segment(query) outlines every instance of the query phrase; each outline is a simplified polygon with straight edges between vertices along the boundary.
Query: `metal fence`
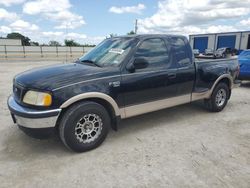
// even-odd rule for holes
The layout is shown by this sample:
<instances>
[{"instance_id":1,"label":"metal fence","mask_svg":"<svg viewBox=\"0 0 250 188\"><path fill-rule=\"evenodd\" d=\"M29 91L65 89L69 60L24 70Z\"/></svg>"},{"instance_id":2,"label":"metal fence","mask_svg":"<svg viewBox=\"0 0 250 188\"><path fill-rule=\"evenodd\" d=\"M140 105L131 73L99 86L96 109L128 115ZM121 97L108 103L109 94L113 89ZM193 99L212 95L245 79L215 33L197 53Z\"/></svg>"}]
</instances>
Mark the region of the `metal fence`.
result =
<instances>
[{"instance_id":1,"label":"metal fence","mask_svg":"<svg viewBox=\"0 0 250 188\"><path fill-rule=\"evenodd\" d=\"M33 59L44 60L54 59L67 60L74 59L79 57L91 50L94 47L77 47L57 46L11 46L3 45L5 46L0 46L0 61L3 60L13 60L28 59L35 60Z\"/></svg>"}]
</instances>

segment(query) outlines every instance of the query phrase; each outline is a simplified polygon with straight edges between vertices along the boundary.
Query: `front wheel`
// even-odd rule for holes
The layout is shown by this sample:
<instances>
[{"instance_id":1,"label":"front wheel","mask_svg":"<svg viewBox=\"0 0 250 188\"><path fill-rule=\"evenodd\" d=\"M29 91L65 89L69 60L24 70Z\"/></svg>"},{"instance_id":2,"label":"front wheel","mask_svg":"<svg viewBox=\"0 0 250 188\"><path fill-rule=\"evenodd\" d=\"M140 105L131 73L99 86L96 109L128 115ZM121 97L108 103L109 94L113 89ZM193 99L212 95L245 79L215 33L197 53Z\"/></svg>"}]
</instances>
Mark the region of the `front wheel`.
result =
<instances>
[{"instance_id":1,"label":"front wheel","mask_svg":"<svg viewBox=\"0 0 250 188\"><path fill-rule=\"evenodd\" d=\"M229 97L230 93L228 85L222 82L215 87L215 88L210 98L211 99L205 99L205 104L208 109L213 112L218 112L222 111L227 104Z\"/></svg>"},{"instance_id":2,"label":"front wheel","mask_svg":"<svg viewBox=\"0 0 250 188\"><path fill-rule=\"evenodd\" d=\"M97 103L90 101L83 101L85 102L78 103L69 108L63 115L59 128L60 137L65 146L72 150L76 152L82 152L90 150L95 148L99 146L105 139L108 133L110 125L110 118L108 113L106 109L101 105Z\"/></svg>"}]
</instances>

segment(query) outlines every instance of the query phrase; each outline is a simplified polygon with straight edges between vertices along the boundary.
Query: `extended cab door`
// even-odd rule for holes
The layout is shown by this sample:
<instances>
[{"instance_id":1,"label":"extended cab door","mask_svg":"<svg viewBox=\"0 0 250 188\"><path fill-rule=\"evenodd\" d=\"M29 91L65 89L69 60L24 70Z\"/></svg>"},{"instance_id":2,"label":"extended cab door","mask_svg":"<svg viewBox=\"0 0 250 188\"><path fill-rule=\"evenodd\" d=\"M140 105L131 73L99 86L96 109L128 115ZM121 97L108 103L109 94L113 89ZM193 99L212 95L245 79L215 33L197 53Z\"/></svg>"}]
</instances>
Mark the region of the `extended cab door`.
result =
<instances>
[{"instance_id":1,"label":"extended cab door","mask_svg":"<svg viewBox=\"0 0 250 188\"><path fill-rule=\"evenodd\" d=\"M184 99L185 97L188 103L189 101L187 100L191 100L191 94L193 90L195 78L196 71L195 70L195 66L193 61L193 57L191 48L188 42L185 38L181 37L170 37L169 41L171 45L171 58L174 64L176 64L178 69L177 70L177 88L176 95L181 97Z\"/></svg>"},{"instance_id":2,"label":"extended cab door","mask_svg":"<svg viewBox=\"0 0 250 188\"><path fill-rule=\"evenodd\" d=\"M176 87L177 77L176 79L177 68L175 64L170 60L169 47L167 43L164 39L160 38L150 38L144 40L140 42L133 56L122 73L122 80L121 84L122 92L124 96L124 101L125 105L124 110L127 117L133 116L160 109L164 108L169 105L167 100L171 98L176 96ZM128 67L131 67L131 64L142 61L146 62L146 66L137 67L134 71L128 70ZM168 102L172 103L171 101Z\"/></svg>"}]
</instances>

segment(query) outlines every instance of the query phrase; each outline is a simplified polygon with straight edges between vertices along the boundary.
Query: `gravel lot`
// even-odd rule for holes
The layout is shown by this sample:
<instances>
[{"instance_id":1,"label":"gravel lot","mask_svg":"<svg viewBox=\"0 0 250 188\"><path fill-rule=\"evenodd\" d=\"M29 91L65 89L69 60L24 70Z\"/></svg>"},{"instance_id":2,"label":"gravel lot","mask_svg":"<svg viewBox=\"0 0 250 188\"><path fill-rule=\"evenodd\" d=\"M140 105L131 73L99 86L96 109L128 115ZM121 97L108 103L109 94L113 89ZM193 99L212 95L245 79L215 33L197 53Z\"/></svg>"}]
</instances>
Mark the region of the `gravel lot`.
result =
<instances>
[{"instance_id":1,"label":"gravel lot","mask_svg":"<svg viewBox=\"0 0 250 188\"><path fill-rule=\"evenodd\" d=\"M111 131L106 140L99 148L82 154L76 154L67 150L57 137L46 140L38 140L28 137L13 124L7 108L6 101L12 90L12 79L14 75L28 69L56 63L57 62L34 62L6 63L0 62L0 123L0 187L47 187L175 187L246 187L250 188L250 83L244 83L241 87L234 90L228 105L221 113L210 113L204 109L201 102L197 102L168 109L124 120L121 124L118 132Z\"/></svg>"}]
</instances>

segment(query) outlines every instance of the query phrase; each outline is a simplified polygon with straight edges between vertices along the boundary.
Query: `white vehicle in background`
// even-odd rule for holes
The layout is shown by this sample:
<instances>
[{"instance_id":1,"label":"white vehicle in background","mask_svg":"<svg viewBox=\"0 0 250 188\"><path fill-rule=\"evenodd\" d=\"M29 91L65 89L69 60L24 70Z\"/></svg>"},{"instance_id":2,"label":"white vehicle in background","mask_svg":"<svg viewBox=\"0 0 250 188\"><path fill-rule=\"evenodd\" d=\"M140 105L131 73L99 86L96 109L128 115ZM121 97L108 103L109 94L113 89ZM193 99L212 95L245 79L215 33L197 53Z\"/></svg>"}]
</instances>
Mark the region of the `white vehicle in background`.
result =
<instances>
[{"instance_id":1,"label":"white vehicle in background","mask_svg":"<svg viewBox=\"0 0 250 188\"><path fill-rule=\"evenodd\" d=\"M194 56L199 56L200 55L199 50L200 49L193 49L193 52Z\"/></svg>"},{"instance_id":2,"label":"white vehicle in background","mask_svg":"<svg viewBox=\"0 0 250 188\"><path fill-rule=\"evenodd\" d=\"M205 49L205 55L214 55L214 50L209 48L210 49Z\"/></svg>"},{"instance_id":3,"label":"white vehicle in background","mask_svg":"<svg viewBox=\"0 0 250 188\"><path fill-rule=\"evenodd\" d=\"M214 56L216 58L224 58L229 54L231 54L231 48L225 47L221 48L219 48L215 51Z\"/></svg>"}]
</instances>

